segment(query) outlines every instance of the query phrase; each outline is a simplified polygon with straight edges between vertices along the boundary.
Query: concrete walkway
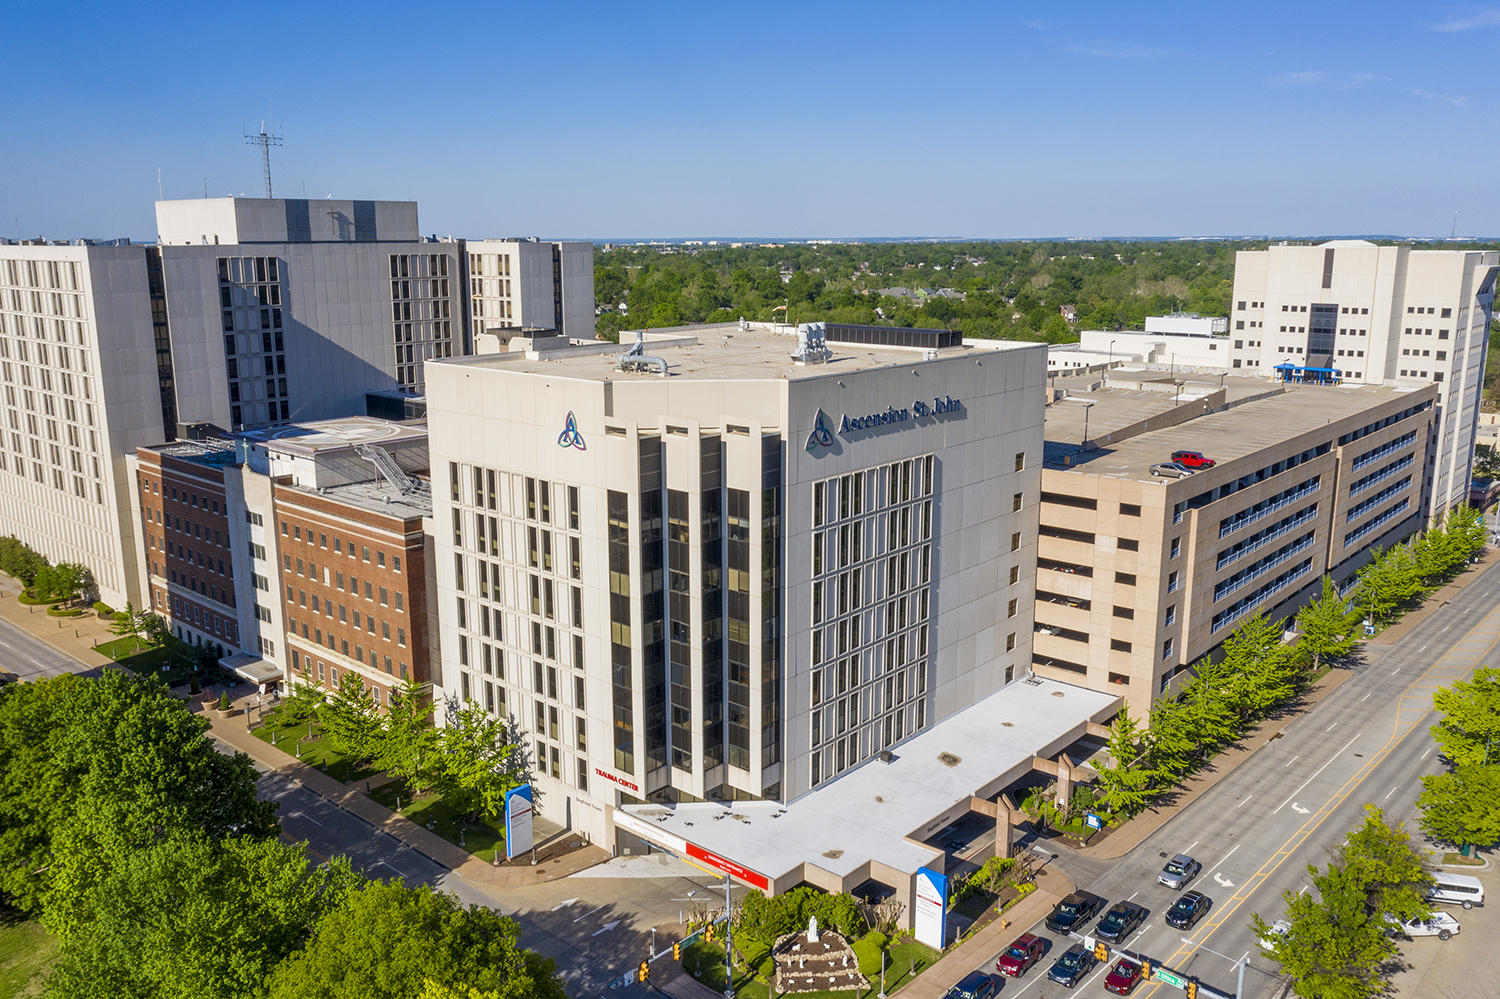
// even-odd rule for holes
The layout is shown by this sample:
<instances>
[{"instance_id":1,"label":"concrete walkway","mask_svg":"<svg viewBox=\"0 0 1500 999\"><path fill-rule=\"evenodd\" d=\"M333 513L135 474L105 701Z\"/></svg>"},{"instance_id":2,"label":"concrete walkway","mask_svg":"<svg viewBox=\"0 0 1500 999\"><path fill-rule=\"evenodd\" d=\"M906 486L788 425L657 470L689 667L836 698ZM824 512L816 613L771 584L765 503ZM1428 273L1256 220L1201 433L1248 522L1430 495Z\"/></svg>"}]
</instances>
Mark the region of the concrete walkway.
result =
<instances>
[{"instance_id":1,"label":"concrete walkway","mask_svg":"<svg viewBox=\"0 0 1500 999\"><path fill-rule=\"evenodd\" d=\"M366 796L362 782L349 786L260 739L248 730L244 709L253 706L255 699L253 692L235 701L236 711L227 718L219 718L217 711L207 711L212 735L234 749L293 780L390 835L477 886L489 888L518 887L552 881L609 859L609 852L592 844L536 867L494 867L420 825L388 809ZM203 695L207 700L217 697L217 689L212 688ZM196 699L189 701L192 710L202 711Z\"/></svg>"},{"instance_id":2,"label":"concrete walkway","mask_svg":"<svg viewBox=\"0 0 1500 999\"><path fill-rule=\"evenodd\" d=\"M1037 888L1007 911L1002 918L991 922L962 943L952 948L936 963L895 993L907 999L942 999L952 985L996 954L1022 932L1046 916L1063 897L1075 890L1075 884L1056 867L1049 864L1038 871L1036 878ZM983 970L993 971L992 967Z\"/></svg>"},{"instance_id":3,"label":"concrete walkway","mask_svg":"<svg viewBox=\"0 0 1500 999\"><path fill-rule=\"evenodd\" d=\"M17 597L23 586L19 581L7 575L0 574L0 617L33 637L45 642L82 664L85 669L110 665L113 661L94 649L95 644L114 640L118 637L111 632L111 622L103 621L91 608L76 617L54 617L47 614L45 606L21 604Z\"/></svg>"}]
</instances>

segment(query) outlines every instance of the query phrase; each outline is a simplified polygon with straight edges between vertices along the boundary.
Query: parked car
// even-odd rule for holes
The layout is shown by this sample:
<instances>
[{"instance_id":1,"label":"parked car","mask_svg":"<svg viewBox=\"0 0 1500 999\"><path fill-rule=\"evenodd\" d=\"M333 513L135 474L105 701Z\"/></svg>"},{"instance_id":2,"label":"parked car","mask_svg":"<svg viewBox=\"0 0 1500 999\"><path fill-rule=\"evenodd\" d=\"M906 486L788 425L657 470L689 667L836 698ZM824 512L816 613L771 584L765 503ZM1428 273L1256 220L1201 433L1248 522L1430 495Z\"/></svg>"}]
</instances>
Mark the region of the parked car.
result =
<instances>
[{"instance_id":1,"label":"parked car","mask_svg":"<svg viewBox=\"0 0 1500 999\"><path fill-rule=\"evenodd\" d=\"M1215 459L1208 458L1199 452L1193 451L1179 450L1172 453L1171 460L1193 470L1215 467Z\"/></svg>"},{"instance_id":2,"label":"parked car","mask_svg":"<svg viewBox=\"0 0 1500 999\"><path fill-rule=\"evenodd\" d=\"M996 983L992 977L983 971L973 971L950 989L947 995L949 999L992 999L997 993Z\"/></svg>"},{"instance_id":3,"label":"parked car","mask_svg":"<svg viewBox=\"0 0 1500 999\"><path fill-rule=\"evenodd\" d=\"M1086 892L1076 892L1067 896L1058 903L1045 921L1046 928L1056 933L1066 933L1075 926L1084 924L1095 915L1105 902L1105 898Z\"/></svg>"},{"instance_id":4,"label":"parked car","mask_svg":"<svg viewBox=\"0 0 1500 999\"><path fill-rule=\"evenodd\" d=\"M1193 474L1194 470L1175 462L1153 463L1149 469L1151 476L1181 478Z\"/></svg>"},{"instance_id":5,"label":"parked car","mask_svg":"<svg viewBox=\"0 0 1500 999\"><path fill-rule=\"evenodd\" d=\"M1071 947L1055 961L1048 973L1049 979L1071 989L1089 973L1097 962L1092 951L1079 944Z\"/></svg>"},{"instance_id":6,"label":"parked car","mask_svg":"<svg viewBox=\"0 0 1500 999\"><path fill-rule=\"evenodd\" d=\"M1280 919L1270 925L1266 936L1260 938L1258 942L1262 950L1268 952L1289 932L1291 925L1290 921L1286 919Z\"/></svg>"},{"instance_id":7,"label":"parked car","mask_svg":"<svg viewBox=\"0 0 1500 999\"><path fill-rule=\"evenodd\" d=\"M1095 937L1110 943L1120 943L1143 921L1146 911L1141 905L1128 901L1121 901L1113 906L1100 920L1095 930Z\"/></svg>"},{"instance_id":8,"label":"parked car","mask_svg":"<svg viewBox=\"0 0 1500 999\"><path fill-rule=\"evenodd\" d=\"M1413 919L1392 930L1393 934L1410 939L1420 936L1435 936L1444 941L1459 933L1461 929L1459 921L1449 913L1436 910L1429 919Z\"/></svg>"},{"instance_id":9,"label":"parked car","mask_svg":"<svg viewBox=\"0 0 1500 999\"><path fill-rule=\"evenodd\" d=\"M996 968L1001 974L1014 978L1021 977L1034 964L1039 960L1043 952L1043 943L1041 939L1031 934L1024 934L1013 942L1001 955L997 961Z\"/></svg>"},{"instance_id":10,"label":"parked car","mask_svg":"<svg viewBox=\"0 0 1500 999\"><path fill-rule=\"evenodd\" d=\"M1165 922L1176 928L1186 930L1191 929L1195 924L1209 909L1212 903L1209 897L1197 890L1185 892L1169 910L1165 915Z\"/></svg>"},{"instance_id":11,"label":"parked car","mask_svg":"<svg viewBox=\"0 0 1500 999\"><path fill-rule=\"evenodd\" d=\"M1186 855L1176 855L1168 861L1157 877L1158 883L1173 889L1180 889L1186 886L1201 870L1201 865L1192 858Z\"/></svg>"},{"instance_id":12,"label":"parked car","mask_svg":"<svg viewBox=\"0 0 1500 999\"><path fill-rule=\"evenodd\" d=\"M1106 990L1121 995L1128 995L1140 979L1141 965L1131 958L1121 958L1106 976L1104 983Z\"/></svg>"}]
</instances>

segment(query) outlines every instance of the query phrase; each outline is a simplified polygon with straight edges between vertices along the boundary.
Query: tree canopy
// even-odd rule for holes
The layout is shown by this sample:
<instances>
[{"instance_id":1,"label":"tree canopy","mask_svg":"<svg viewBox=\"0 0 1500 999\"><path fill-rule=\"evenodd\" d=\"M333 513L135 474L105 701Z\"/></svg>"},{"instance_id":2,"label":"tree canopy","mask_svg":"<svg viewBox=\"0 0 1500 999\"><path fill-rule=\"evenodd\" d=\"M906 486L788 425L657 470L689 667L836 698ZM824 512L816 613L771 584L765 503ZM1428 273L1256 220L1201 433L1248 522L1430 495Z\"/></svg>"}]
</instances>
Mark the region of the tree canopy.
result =
<instances>
[{"instance_id":1,"label":"tree canopy","mask_svg":"<svg viewBox=\"0 0 1500 999\"><path fill-rule=\"evenodd\" d=\"M497 999L565 999L565 993L554 973L554 961L518 947L519 927L512 919L480 906L463 907L454 896L426 887L409 888L398 882L368 882L319 920L305 946L278 965L267 980L268 999L410 999L426 990L467 996L469 989Z\"/></svg>"}]
</instances>

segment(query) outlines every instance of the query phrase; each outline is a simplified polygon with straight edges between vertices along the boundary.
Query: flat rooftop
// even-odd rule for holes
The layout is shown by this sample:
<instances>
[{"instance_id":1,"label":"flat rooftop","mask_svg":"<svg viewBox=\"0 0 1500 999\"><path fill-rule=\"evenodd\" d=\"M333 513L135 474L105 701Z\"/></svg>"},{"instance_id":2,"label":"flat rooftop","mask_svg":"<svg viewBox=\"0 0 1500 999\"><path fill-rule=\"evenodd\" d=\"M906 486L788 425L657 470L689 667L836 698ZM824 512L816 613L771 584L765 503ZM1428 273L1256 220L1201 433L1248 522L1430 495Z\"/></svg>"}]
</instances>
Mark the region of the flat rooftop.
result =
<instances>
[{"instance_id":1,"label":"flat rooftop","mask_svg":"<svg viewBox=\"0 0 1500 999\"><path fill-rule=\"evenodd\" d=\"M789 356L799 345L795 327L755 323L746 331L737 322L647 331L644 352L664 359L668 365L668 378L738 381L823 377L843 372L922 363L924 348L827 341L832 357L823 363L800 365ZM571 347L539 352L525 351L430 360L428 365L453 364L598 381L648 380L661 378L654 372L623 372L616 369L616 357L633 346L633 332L626 331L620 345L575 341ZM972 349L963 345L936 349L937 358L963 356ZM1023 345L1045 351L1045 343Z\"/></svg>"},{"instance_id":2,"label":"flat rooftop","mask_svg":"<svg viewBox=\"0 0 1500 999\"><path fill-rule=\"evenodd\" d=\"M280 487L382 515L407 519L433 516L433 505L430 482L414 480L416 488L413 492L403 493L391 487L384 479L377 478L373 480L314 489L295 485L284 485Z\"/></svg>"},{"instance_id":3,"label":"flat rooftop","mask_svg":"<svg viewBox=\"0 0 1500 999\"><path fill-rule=\"evenodd\" d=\"M186 440L179 440L163 444L146 446L139 449L153 452L162 455L213 467L223 467L239 464L235 446L231 443L219 440L192 441Z\"/></svg>"},{"instance_id":4,"label":"flat rooftop","mask_svg":"<svg viewBox=\"0 0 1500 999\"><path fill-rule=\"evenodd\" d=\"M310 458L340 450L351 450L359 445L375 444L387 447L425 441L427 437L426 423L401 423L365 416L353 416L323 421L313 421L241 432L232 436L276 451Z\"/></svg>"},{"instance_id":5,"label":"flat rooftop","mask_svg":"<svg viewBox=\"0 0 1500 999\"><path fill-rule=\"evenodd\" d=\"M1159 430L1149 430L1114 444L1087 451L1070 447L1071 471L1146 481L1171 481L1150 476L1150 465L1168 460L1174 450L1197 450L1223 464L1258 452L1337 421L1345 420L1380 404L1405 397L1419 397L1435 388L1429 384L1400 387L1358 385L1336 386L1285 385L1286 391L1257 398ZM1054 456L1052 412L1060 403L1048 409L1046 433L1049 462ZM1090 438L1099 439L1091 422Z\"/></svg>"},{"instance_id":6,"label":"flat rooftop","mask_svg":"<svg viewBox=\"0 0 1500 999\"><path fill-rule=\"evenodd\" d=\"M1066 395L1046 408L1044 438L1049 444L1048 458L1076 450L1083 440L1086 427L1089 439L1099 441L1120 430L1168 413L1192 401L1210 398L1223 389L1225 405L1233 406L1255 398L1282 393L1284 384L1266 379L1178 373L1175 377L1164 371L1123 367L1111 370L1107 379L1102 373L1048 376L1048 387Z\"/></svg>"},{"instance_id":7,"label":"flat rooftop","mask_svg":"<svg viewBox=\"0 0 1500 999\"><path fill-rule=\"evenodd\" d=\"M684 803L673 805L631 805L623 809L662 830L775 880L806 862L844 879L872 860L910 874L943 854L943 849L908 840L936 832L922 828L957 803L972 796L991 797L1029 770L1033 756L1056 754L1085 733L1087 724L1114 714L1120 697L1049 680L1013 683L893 747L890 764L876 758L786 804L771 802Z\"/></svg>"}]
</instances>

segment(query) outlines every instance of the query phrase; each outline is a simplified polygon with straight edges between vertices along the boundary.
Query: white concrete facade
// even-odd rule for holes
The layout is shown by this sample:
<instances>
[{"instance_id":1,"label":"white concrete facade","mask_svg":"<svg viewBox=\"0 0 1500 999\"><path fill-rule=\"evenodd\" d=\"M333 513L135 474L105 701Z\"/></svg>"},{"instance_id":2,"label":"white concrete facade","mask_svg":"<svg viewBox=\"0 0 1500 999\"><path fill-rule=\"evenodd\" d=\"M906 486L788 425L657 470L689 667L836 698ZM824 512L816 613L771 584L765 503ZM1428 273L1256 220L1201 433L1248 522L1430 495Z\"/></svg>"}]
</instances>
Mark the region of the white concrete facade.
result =
<instances>
[{"instance_id":1,"label":"white concrete facade","mask_svg":"<svg viewBox=\"0 0 1500 999\"><path fill-rule=\"evenodd\" d=\"M1095 355L1101 355L1102 362L1139 360L1149 364L1190 368L1230 369L1231 365L1230 339L1226 336L1201 333L1167 333L1085 330L1080 332L1079 350Z\"/></svg>"},{"instance_id":2,"label":"white concrete facade","mask_svg":"<svg viewBox=\"0 0 1500 999\"><path fill-rule=\"evenodd\" d=\"M554 242L525 239L484 239L465 242L474 341L488 329L555 329L572 339L594 340L593 243L579 241Z\"/></svg>"},{"instance_id":3,"label":"white concrete facade","mask_svg":"<svg viewBox=\"0 0 1500 999\"><path fill-rule=\"evenodd\" d=\"M998 353L952 347L925 359L923 350L838 343L828 364L793 364L794 337L725 325L646 343L669 364L669 376L616 371L610 347L446 360L429 364L429 428L433 463L442 691L509 715L527 732L547 815L603 838L608 806L644 800L793 799L1016 679L1030 660L1031 598L1041 457L1045 344Z\"/></svg>"},{"instance_id":4,"label":"white concrete facade","mask_svg":"<svg viewBox=\"0 0 1500 999\"><path fill-rule=\"evenodd\" d=\"M163 425L145 248L120 246L21 245L0 245L0 383L3 387L3 422L0 426L0 533L13 534L54 562L81 562L93 571L102 600L115 606L142 602L138 581L139 539L126 460L136 447L161 439Z\"/></svg>"},{"instance_id":5,"label":"white concrete facade","mask_svg":"<svg viewBox=\"0 0 1500 999\"><path fill-rule=\"evenodd\" d=\"M1238 252L1232 314L1233 368L1248 368L1247 373L1275 378L1277 365L1330 369L1344 382L1402 386L1436 381L1439 387L1439 413L1424 480L1428 515L1437 516L1467 499L1496 275L1500 272L1500 252L1471 250L1415 250L1408 246L1379 246L1364 240L1336 240L1313 246L1273 246L1263 251Z\"/></svg>"}]
</instances>

